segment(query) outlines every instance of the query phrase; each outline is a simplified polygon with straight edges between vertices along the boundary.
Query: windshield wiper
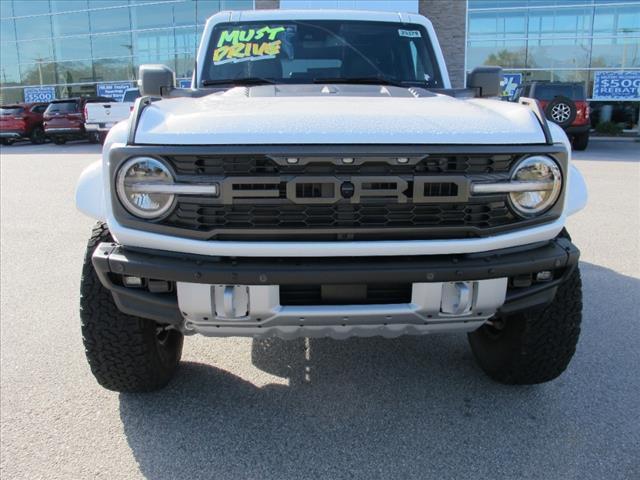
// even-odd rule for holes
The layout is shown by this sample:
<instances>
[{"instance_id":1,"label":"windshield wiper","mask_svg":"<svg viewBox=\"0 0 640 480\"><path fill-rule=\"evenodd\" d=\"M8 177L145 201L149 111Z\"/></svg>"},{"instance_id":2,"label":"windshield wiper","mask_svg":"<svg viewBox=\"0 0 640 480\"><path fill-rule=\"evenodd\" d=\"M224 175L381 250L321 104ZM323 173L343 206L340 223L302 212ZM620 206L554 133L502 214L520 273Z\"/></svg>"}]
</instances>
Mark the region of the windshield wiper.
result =
<instances>
[{"instance_id":1,"label":"windshield wiper","mask_svg":"<svg viewBox=\"0 0 640 480\"><path fill-rule=\"evenodd\" d=\"M226 85L254 85L273 84L276 82L270 79L258 77L241 77L243 78L225 79L217 79L205 80L202 82L203 86Z\"/></svg>"},{"instance_id":2,"label":"windshield wiper","mask_svg":"<svg viewBox=\"0 0 640 480\"><path fill-rule=\"evenodd\" d=\"M317 78L313 79L313 84L324 84L322 83L333 84L342 83L347 84L382 85L386 85L402 87L407 87L402 82L382 76L371 76L367 77L337 77Z\"/></svg>"}]
</instances>

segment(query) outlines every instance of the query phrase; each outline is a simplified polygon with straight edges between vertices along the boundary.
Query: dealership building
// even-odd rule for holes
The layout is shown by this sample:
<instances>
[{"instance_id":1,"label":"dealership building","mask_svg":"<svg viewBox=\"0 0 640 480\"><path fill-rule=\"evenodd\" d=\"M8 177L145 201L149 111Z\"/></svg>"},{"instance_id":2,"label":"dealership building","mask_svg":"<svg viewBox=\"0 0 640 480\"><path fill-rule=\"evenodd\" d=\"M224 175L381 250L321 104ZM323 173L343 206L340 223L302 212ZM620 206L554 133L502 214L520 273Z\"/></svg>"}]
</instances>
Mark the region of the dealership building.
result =
<instances>
[{"instance_id":1,"label":"dealership building","mask_svg":"<svg viewBox=\"0 0 640 480\"><path fill-rule=\"evenodd\" d=\"M640 0L28 0L0 0L0 102L7 103L100 94L117 97L126 88L134 85L139 64L158 63L170 65L184 86L192 75L196 50L206 18L221 10L264 8L335 8L417 11L430 18L439 37L454 87L464 87L465 73L480 65L501 65L505 73L503 95L508 97L522 84L529 81L576 82L583 84L598 121L612 121L628 129L637 129L640 100Z\"/></svg>"}]
</instances>

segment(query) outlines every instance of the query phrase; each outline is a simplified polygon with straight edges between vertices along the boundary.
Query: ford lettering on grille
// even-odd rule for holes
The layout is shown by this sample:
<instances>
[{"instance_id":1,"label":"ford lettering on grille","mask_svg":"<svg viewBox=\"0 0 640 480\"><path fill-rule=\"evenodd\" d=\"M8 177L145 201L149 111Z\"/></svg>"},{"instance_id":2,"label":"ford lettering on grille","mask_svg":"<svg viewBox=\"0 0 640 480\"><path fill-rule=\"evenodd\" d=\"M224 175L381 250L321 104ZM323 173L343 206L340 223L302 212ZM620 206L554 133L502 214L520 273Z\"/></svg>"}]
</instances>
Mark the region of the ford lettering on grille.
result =
<instances>
[{"instance_id":1,"label":"ford lettering on grille","mask_svg":"<svg viewBox=\"0 0 640 480\"><path fill-rule=\"evenodd\" d=\"M411 177L387 176L359 176L347 177L325 176L308 176L304 175L284 180L280 177L228 177L221 181L221 191L220 200L222 204L229 205L240 203L244 200L269 199L285 199L295 204L309 204L328 205L340 202L356 204L379 200L389 203L405 204L410 203L416 204L446 202L467 202L469 193L468 181L465 177L422 176Z\"/></svg>"}]
</instances>

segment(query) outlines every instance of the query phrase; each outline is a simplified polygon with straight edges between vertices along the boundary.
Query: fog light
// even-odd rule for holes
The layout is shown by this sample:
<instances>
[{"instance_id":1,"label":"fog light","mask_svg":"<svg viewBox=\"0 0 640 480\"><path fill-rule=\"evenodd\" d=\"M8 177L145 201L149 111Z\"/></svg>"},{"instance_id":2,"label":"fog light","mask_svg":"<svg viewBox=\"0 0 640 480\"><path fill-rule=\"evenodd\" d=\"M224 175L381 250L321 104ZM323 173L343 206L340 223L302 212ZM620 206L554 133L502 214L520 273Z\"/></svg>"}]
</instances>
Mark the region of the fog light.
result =
<instances>
[{"instance_id":1,"label":"fog light","mask_svg":"<svg viewBox=\"0 0 640 480\"><path fill-rule=\"evenodd\" d=\"M553 273L550 271L541 271L536 274L536 281L539 282L547 282L552 280L553 278Z\"/></svg>"},{"instance_id":2,"label":"fog light","mask_svg":"<svg viewBox=\"0 0 640 480\"><path fill-rule=\"evenodd\" d=\"M141 288L143 284L143 281L141 277L133 276L124 276L123 278L123 282L126 287L135 288Z\"/></svg>"}]
</instances>

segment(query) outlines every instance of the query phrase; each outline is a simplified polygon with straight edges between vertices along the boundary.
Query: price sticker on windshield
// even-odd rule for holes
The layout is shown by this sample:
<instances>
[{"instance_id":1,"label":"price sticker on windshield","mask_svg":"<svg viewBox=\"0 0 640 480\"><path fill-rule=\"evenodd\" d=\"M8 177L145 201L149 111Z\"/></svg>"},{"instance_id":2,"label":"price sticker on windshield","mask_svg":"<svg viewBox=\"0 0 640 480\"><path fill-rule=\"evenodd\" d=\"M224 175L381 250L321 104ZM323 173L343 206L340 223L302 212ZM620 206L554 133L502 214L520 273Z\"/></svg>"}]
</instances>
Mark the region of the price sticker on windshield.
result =
<instances>
[{"instance_id":1,"label":"price sticker on windshield","mask_svg":"<svg viewBox=\"0 0 640 480\"><path fill-rule=\"evenodd\" d=\"M421 38L421 32L418 30L409 30L399 29L398 32L401 37L416 38Z\"/></svg>"}]
</instances>

